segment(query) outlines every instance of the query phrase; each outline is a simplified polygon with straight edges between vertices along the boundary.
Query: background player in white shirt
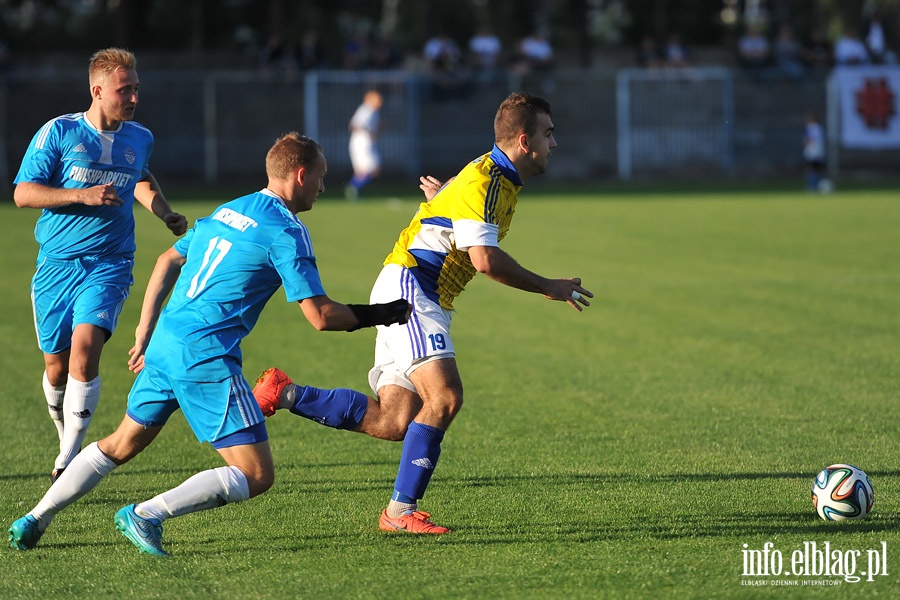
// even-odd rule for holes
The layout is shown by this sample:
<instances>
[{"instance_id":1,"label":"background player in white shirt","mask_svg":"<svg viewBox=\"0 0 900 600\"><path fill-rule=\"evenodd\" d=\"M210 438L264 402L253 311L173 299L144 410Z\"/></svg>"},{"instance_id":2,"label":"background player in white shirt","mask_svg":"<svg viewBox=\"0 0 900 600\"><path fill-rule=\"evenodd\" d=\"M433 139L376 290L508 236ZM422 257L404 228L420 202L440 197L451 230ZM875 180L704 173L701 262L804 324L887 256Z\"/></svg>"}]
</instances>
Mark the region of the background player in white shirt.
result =
<instances>
[{"instance_id":1,"label":"background player in white shirt","mask_svg":"<svg viewBox=\"0 0 900 600\"><path fill-rule=\"evenodd\" d=\"M826 168L826 140L825 131L815 112L811 112L806 115L803 142L803 154L806 167L806 182L807 190L814 193L827 193L831 191L831 182L825 178Z\"/></svg>"},{"instance_id":2,"label":"background player in white shirt","mask_svg":"<svg viewBox=\"0 0 900 600\"><path fill-rule=\"evenodd\" d=\"M135 200L159 217L176 236L184 233L188 225L184 216L173 212L148 167L154 141L150 131L132 120L138 100L139 81L134 54L125 50L111 48L95 52L90 61L89 76L92 101L88 111L60 116L46 123L32 139L15 180L14 201L20 207L43 209L34 232L40 248L31 289L36 332L45 363L42 384L49 410L59 435L60 446L51 475L52 482L79 451L98 403L100 391L99 364L104 344L114 332L120 311L132 284L133 253L135 248L133 204Z\"/></svg>"},{"instance_id":3,"label":"background player in white shirt","mask_svg":"<svg viewBox=\"0 0 900 600\"><path fill-rule=\"evenodd\" d=\"M345 189L345 195L347 199L353 201L357 200L363 187L379 175L381 166L381 161L376 142L380 125L380 112L383 102L382 94L375 90L369 90L365 94L362 102L356 110L349 123L350 134L349 151L353 172L351 180Z\"/></svg>"}]
</instances>

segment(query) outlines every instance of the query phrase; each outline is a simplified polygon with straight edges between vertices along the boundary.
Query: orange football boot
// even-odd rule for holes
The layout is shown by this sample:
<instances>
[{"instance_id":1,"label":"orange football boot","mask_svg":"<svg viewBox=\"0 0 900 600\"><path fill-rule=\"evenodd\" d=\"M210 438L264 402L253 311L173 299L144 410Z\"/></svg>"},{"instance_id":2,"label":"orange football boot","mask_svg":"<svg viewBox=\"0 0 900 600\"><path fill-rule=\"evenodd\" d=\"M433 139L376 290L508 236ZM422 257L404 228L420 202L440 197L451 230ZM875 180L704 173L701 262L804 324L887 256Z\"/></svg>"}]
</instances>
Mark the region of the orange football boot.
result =
<instances>
[{"instance_id":1,"label":"orange football boot","mask_svg":"<svg viewBox=\"0 0 900 600\"><path fill-rule=\"evenodd\" d=\"M396 518L389 517L386 510L384 510L379 520L379 529L387 531L400 531L408 533L421 534L436 534L438 535L448 533L450 529L434 524L430 519L430 514L420 511L408 511Z\"/></svg>"},{"instance_id":2,"label":"orange football boot","mask_svg":"<svg viewBox=\"0 0 900 600\"><path fill-rule=\"evenodd\" d=\"M257 380L253 389L253 394L264 415L267 417L274 415L280 404L280 397L285 387L293 383L290 377L284 372L279 369L272 367L264 371Z\"/></svg>"}]
</instances>

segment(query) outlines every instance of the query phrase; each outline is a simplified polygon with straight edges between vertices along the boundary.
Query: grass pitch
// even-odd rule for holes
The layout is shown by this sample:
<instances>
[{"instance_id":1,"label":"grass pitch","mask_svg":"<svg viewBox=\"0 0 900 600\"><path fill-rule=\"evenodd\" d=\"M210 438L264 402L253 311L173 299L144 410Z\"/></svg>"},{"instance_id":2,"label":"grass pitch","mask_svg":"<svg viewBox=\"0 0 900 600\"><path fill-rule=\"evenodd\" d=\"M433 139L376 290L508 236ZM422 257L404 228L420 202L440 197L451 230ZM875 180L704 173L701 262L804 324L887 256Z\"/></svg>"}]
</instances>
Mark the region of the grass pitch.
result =
<instances>
[{"instance_id":1,"label":"grass pitch","mask_svg":"<svg viewBox=\"0 0 900 600\"><path fill-rule=\"evenodd\" d=\"M467 401L443 444L442 460L421 507L455 531L438 539L384 534L376 526L396 473L400 445L328 429L282 412L268 421L279 478L270 493L245 503L170 520L164 527L169 560L144 556L114 530L112 516L122 505L150 497L221 461L211 447L199 445L178 414L152 447L57 517L34 552L0 551L0 595L4 598L447 598L742 597L832 594L895 597L900 589L900 468L900 402L900 202L895 191L842 191L827 198L780 192L558 195L525 189L505 248L524 265L547 276L580 276L597 298L584 313L477 277L457 303L454 333ZM38 212L3 205L0 347L2 351L0 514L5 527L32 507L46 489L57 440L39 389L42 362L35 344L28 292L36 248L31 231ZM416 206L414 196L347 204L330 196L301 218L310 226L325 287L340 302L364 302L384 256ZM366 388L374 332L317 333L279 291L243 347L248 380L276 364L313 386ZM145 283L157 255L172 242L162 226L138 208L138 255L134 289L104 356L102 401L88 437L92 441L112 431L120 421L133 377L125 366ZM873 514L862 522L824 523L813 513L809 490L816 472L832 462L850 462L868 471L877 495ZM832 575L816 574L802 555L829 543ZM769 542L769 575L748 575L746 558ZM864 575L854 584L844 575L866 571L871 551L884 560L888 574ZM192 220L211 211L213 202L172 200Z\"/></svg>"}]
</instances>

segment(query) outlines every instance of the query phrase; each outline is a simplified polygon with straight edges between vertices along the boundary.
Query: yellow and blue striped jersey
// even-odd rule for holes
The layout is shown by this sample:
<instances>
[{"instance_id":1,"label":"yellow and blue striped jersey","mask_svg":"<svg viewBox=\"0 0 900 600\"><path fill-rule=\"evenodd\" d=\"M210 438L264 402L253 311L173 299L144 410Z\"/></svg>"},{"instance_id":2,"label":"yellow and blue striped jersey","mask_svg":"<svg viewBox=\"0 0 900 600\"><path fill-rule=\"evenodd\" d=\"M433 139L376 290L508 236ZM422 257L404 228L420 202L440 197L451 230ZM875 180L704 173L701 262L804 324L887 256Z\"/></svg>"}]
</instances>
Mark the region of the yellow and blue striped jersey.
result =
<instances>
[{"instance_id":1,"label":"yellow and blue striped jersey","mask_svg":"<svg viewBox=\"0 0 900 600\"><path fill-rule=\"evenodd\" d=\"M460 294L476 272L466 251L473 246L497 246L506 235L517 204L517 198L522 182L514 166L498 147L494 146L493 150L466 165L458 175L441 189L429 202L423 202L407 228L403 230L384 264L398 264L409 269L426 296L448 310L453 310L453 300Z\"/></svg>"}]
</instances>

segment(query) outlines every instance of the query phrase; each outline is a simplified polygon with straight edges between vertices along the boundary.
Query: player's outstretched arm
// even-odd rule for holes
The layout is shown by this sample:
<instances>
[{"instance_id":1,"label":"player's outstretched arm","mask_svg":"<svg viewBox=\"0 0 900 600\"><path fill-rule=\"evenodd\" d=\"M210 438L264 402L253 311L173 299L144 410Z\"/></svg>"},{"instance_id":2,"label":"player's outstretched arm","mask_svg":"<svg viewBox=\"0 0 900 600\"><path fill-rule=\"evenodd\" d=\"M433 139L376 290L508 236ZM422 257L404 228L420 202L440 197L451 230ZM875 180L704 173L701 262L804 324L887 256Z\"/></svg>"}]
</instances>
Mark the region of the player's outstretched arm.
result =
<instances>
[{"instance_id":1,"label":"player's outstretched arm","mask_svg":"<svg viewBox=\"0 0 900 600\"><path fill-rule=\"evenodd\" d=\"M319 331L354 331L361 328L379 325L404 324L408 319L412 308L405 300L399 299L389 303L365 305L343 304L330 299L326 296L314 296L300 301L300 305L306 319Z\"/></svg>"},{"instance_id":2,"label":"player's outstretched arm","mask_svg":"<svg viewBox=\"0 0 900 600\"><path fill-rule=\"evenodd\" d=\"M593 298L593 294L581 285L581 278L548 279L523 267L508 254L497 246L473 246L467 250L473 265L479 272L502 284L529 292L539 293L552 300L564 301L578 311L582 311L583 307L590 306L589 298Z\"/></svg>"},{"instance_id":3,"label":"player's outstretched arm","mask_svg":"<svg viewBox=\"0 0 900 600\"><path fill-rule=\"evenodd\" d=\"M134 195L136 200L149 211L162 220L174 235L183 235L187 229L187 221L186 217L172 210L152 172L147 178L140 181L135 185Z\"/></svg>"},{"instance_id":4,"label":"player's outstretched arm","mask_svg":"<svg viewBox=\"0 0 900 600\"><path fill-rule=\"evenodd\" d=\"M173 288L186 259L172 247L159 256L146 289L142 305L140 321L135 331L135 344L129 351L130 358L128 362L129 369L137 373L144 367L144 354L149 343L153 331L158 320L164 302Z\"/></svg>"}]
</instances>

